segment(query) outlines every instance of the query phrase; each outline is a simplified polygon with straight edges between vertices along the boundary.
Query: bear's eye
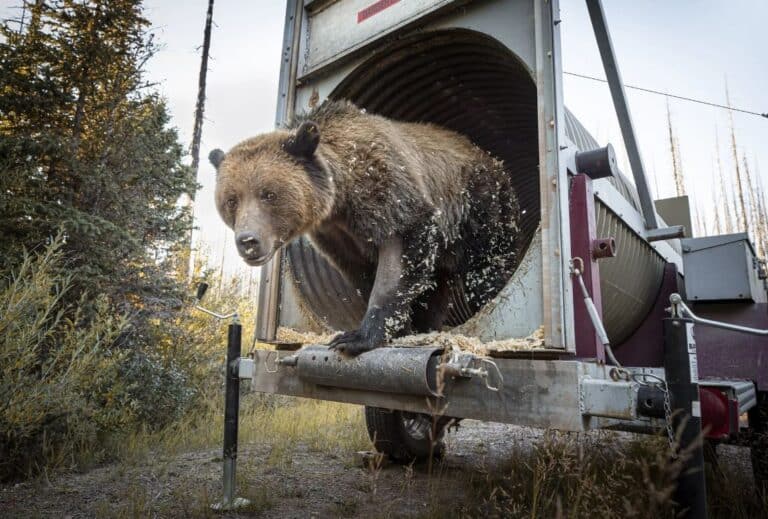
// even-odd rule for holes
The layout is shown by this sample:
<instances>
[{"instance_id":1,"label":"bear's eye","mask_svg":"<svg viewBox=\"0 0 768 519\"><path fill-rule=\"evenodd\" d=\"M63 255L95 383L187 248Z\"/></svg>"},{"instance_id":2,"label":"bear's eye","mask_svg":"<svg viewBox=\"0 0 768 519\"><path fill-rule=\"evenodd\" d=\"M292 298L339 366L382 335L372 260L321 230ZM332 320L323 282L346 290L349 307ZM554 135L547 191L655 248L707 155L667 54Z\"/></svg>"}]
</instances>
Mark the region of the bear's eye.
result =
<instances>
[{"instance_id":1,"label":"bear's eye","mask_svg":"<svg viewBox=\"0 0 768 519\"><path fill-rule=\"evenodd\" d=\"M266 191L262 191L261 196L261 200L267 202L271 202L275 200L277 195L273 192L269 191L264 190Z\"/></svg>"},{"instance_id":2,"label":"bear's eye","mask_svg":"<svg viewBox=\"0 0 768 519\"><path fill-rule=\"evenodd\" d=\"M230 209L235 209L237 206L237 200L234 198L230 198L226 200L226 206Z\"/></svg>"}]
</instances>

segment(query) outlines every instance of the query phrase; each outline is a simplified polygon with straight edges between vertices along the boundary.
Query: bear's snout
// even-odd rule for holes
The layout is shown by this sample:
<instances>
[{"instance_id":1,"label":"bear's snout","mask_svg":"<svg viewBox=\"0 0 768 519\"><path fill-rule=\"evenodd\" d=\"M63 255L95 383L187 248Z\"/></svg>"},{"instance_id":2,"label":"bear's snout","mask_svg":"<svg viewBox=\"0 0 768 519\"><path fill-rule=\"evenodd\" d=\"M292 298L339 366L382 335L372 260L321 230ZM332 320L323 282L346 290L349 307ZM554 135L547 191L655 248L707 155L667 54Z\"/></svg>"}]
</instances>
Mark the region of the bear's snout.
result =
<instances>
[{"instance_id":1,"label":"bear's snout","mask_svg":"<svg viewBox=\"0 0 768 519\"><path fill-rule=\"evenodd\" d=\"M235 238L238 251L241 256L251 265L259 265L265 263L271 255L271 250L265 249L262 242L256 232L252 231L242 231L237 233Z\"/></svg>"}]
</instances>

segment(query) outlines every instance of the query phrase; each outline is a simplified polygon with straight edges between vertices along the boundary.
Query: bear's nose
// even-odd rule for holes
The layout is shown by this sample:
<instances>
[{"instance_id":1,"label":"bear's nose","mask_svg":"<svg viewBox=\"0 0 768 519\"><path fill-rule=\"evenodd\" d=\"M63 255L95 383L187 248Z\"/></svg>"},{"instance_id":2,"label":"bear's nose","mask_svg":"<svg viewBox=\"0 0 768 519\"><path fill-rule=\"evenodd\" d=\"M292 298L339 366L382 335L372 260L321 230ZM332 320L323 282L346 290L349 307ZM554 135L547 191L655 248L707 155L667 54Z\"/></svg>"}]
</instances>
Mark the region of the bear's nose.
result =
<instances>
[{"instance_id":1,"label":"bear's nose","mask_svg":"<svg viewBox=\"0 0 768 519\"><path fill-rule=\"evenodd\" d=\"M245 253L246 255L250 255L254 252L259 248L259 241L257 236L255 232L249 231L239 232L236 236L236 243L241 252Z\"/></svg>"}]
</instances>

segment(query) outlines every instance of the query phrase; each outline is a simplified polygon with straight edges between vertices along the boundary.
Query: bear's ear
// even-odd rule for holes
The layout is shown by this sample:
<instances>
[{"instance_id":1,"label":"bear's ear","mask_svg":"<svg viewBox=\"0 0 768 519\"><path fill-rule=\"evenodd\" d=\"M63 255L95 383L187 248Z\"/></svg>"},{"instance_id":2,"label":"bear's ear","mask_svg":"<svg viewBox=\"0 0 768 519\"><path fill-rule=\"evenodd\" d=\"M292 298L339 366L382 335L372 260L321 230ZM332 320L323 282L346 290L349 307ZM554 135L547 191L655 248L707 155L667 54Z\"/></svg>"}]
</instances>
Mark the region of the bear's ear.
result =
<instances>
[{"instance_id":1,"label":"bear's ear","mask_svg":"<svg viewBox=\"0 0 768 519\"><path fill-rule=\"evenodd\" d=\"M221 163L225 157L225 153L220 149L213 149L209 154L208 158L212 165L218 170Z\"/></svg>"},{"instance_id":2,"label":"bear's ear","mask_svg":"<svg viewBox=\"0 0 768 519\"><path fill-rule=\"evenodd\" d=\"M298 158L310 159L314 154L320 141L320 133L317 124L311 121L305 121L299 127L294 134L287 139L284 144L284 149L290 154Z\"/></svg>"}]
</instances>

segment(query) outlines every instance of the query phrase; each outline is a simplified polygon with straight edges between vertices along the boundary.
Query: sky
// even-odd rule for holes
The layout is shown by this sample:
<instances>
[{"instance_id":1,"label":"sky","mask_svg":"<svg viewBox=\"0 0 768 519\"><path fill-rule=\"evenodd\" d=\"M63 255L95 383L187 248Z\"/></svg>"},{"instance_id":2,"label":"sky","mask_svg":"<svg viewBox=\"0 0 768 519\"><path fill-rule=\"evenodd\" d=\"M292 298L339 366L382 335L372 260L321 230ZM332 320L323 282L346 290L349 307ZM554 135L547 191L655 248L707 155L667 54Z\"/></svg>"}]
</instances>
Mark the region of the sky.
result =
<instances>
[{"instance_id":1,"label":"sky","mask_svg":"<svg viewBox=\"0 0 768 519\"><path fill-rule=\"evenodd\" d=\"M726 79L733 106L768 113L768 33L763 25L768 17L768 1L676 0L603 0L624 83L724 104ZM215 8L201 157L214 148L228 149L242 139L273 129L284 15L284 0L219 0ZM183 143L191 141L203 29L207 0L146 0L146 14L162 47L148 65L147 74L166 99ZM712 204L713 193L720 197L713 175L716 151L714 134L719 131L721 160L728 171L734 169L729 146L728 111L670 99L669 106L679 145L688 192L705 212ZM667 97L628 90L627 94L651 188L657 198L674 196L666 110ZM611 142L618 152L620 168L629 174L625 152L607 85L566 75L563 84L566 104L601 144ZM214 266L230 273L248 277L249 271L237 256L231 233L220 221L213 202L215 172L206 160L201 165L195 213L200 246ZM605 77L584 0L561 0L562 61L564 71ZM768 187L768 119L734 113L733 118L740 152L746 155L753 173L758 169L764 186ZM0 0L0 16L8 17L19 0Z\"/></svg>"}]
</instances>

